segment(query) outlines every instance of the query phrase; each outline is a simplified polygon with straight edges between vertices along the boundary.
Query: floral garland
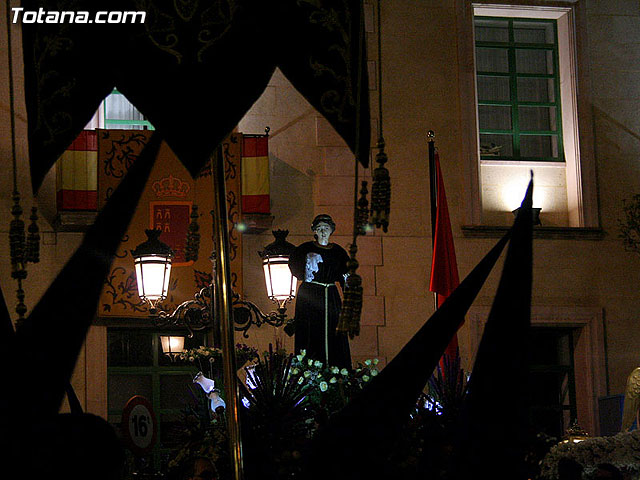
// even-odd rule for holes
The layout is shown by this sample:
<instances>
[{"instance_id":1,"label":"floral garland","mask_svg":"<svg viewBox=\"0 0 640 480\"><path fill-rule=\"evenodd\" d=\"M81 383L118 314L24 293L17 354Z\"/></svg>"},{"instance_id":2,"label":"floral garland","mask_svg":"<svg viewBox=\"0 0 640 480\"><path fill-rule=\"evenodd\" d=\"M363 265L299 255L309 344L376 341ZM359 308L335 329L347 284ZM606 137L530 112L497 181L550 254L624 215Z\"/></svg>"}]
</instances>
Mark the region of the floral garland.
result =
<instances>
[{"instance_id":1,"label":"floral garland","mask_svg":"<svg viewBox=\"0 0 640 480\"><path fill-rule=\"evenodd\" d=\"M179 354L178 359L200 365L203 360L211 364L216 363L220 363L222 360L222 349L216 347L200 346L199 347L185 350ZM239 367L243 365L247 362L258 357L258 350L255 348L245 344L237 343L235 351Z\"/></svg>"},{"instance_id":2,"label":"floral garland","mask_svg":"<svg viewBox=\"0 0 640 480\"><path fill-rule=\"evenodd\" d=\"M624 471L633 473L632 479L640 479L640 430L635 430L631 432L622 432L613 436L595 437L576 443L562 443L554 446L542 461L541 472L543 478L558 478L557 468L559 460L564 457L572 458L583 466L586 474L591 474L600 463L610 463Z\"/></svg>"}]
</instances>

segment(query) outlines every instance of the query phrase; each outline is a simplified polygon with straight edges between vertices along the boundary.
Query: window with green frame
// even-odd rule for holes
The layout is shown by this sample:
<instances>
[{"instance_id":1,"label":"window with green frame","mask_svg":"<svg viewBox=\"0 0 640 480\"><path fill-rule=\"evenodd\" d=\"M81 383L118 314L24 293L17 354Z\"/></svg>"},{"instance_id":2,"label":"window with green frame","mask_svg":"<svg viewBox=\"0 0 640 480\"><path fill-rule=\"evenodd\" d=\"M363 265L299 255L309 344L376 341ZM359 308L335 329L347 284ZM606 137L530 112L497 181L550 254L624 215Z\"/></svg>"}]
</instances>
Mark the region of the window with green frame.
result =
<instances>
[{"instance_id":1,"label":"window with green frame","mask_svg":"<svg viewBox=\"0 0 640 480\"><path fill-rule=\"evenodd\" d=\"M152 130L155 130L149 121L145 118L141 112L136 109L134 105L130 103L126 97L115 88L110 95L106 97L103 103L104 121L104 128L109 129Z\"/></svg>"},{"instance_id":2,"label":"window with green frame","mask_svg":"<svg viewBox=\"0 0 640 480\"><path fill-rule=\"evenodd\" d=\"M162 353L160 335L168 335L168 332L159 333L150 329L118 328L108 328L107 383L108 405L108 419L119 432L123 409L129 399L135 395L141 395L147 398L152 404L158 424L157 441L150 455L143 458L135 458L135 470L161 471L165 468L172 451L179 445L181 437L178 433L181 429L185 407L193 402L192 392L199 392L197 388L193 388L193 378L198 369L192 365L184 362L172 360ZM204 345L204 335L196 333L192 339L185 337L185 349Z\"/></svg>"},{"instance_id":3,"label":"window with green frame","mask_svg":"<svg viewBox=\"0 0 640 480\"><path fill-rule=\"evenodd\" d=\"M556 20L540 19L474 16L478 119L480 142L480 159L485 160L537 161L564 162L560 92L560 79L558 55L558 40Z\"/></svg>"},{"instance_id":4,"label":"window with green frame","mask_svg":"<svg viewBox=\"0 0 640 480\"><path fill-rule=\"evenodd\" d=\"M543 432L548 435L561 438L577 418L576 390L574 364L574 345L576 330L571 328L533 327L532 335L531 375L530 379L531 391L531 416L532 426L539 432Z\"/></svg>"}]
</instances>

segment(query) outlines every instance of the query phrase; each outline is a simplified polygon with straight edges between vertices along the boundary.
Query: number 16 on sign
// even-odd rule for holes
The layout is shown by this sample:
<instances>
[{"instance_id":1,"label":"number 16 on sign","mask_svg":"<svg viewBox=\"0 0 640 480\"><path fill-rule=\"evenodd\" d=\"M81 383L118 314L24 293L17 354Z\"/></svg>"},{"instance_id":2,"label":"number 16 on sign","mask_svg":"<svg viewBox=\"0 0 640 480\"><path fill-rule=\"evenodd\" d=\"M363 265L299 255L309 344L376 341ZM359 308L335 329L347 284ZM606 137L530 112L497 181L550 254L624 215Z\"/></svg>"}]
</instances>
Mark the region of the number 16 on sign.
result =
<instances>
[{"instance_id":1,"label":"number 16 on sign","mask_svg":"<svg viewBox=\"0 0 640 480\"><path fill-rule=\"evenodd\" d=\"M123 411L122 421L123 433L128 445L135 454L142 455L149 453L156 441L157 425L156 420L151 403L145 397L139 396L133 396L127 403Z\"/></svg>"}]
</instances>

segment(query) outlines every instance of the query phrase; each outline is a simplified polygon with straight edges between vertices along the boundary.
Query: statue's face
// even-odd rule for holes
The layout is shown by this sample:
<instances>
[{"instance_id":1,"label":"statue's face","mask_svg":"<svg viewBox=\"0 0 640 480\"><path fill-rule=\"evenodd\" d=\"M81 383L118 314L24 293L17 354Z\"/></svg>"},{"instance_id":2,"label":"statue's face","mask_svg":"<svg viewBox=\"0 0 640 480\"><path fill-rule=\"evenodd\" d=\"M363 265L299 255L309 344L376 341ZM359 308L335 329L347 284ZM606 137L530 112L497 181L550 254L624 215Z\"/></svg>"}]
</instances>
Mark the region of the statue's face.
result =
<instances>
[{"instance_id":1,"label":"statue's face","mask_svg":"<svg viewBox=\"0 0 640 480\"><path fill-rule=\"evenodd\" d=\"M324 222L320 222L314 229L314 233L316 234L318 243L322 245L326 245L328 243L332 230L330 225Z\"/></svg>"}]
</instances>

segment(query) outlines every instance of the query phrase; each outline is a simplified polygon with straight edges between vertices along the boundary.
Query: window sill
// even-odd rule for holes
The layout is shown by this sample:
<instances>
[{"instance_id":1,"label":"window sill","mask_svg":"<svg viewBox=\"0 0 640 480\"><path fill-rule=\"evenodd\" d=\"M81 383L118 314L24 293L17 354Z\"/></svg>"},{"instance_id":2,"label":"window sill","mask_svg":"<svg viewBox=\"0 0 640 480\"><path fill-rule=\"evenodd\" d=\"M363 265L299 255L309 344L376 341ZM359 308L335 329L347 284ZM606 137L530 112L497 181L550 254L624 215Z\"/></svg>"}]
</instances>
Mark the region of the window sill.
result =
<instances>
[{"instance_id":1,"label":"window sill","mask_svg":"<svg viewBox=\"0 0 640 480\"><path fill-rule=\"evenodd\" d=\"M563 227L535 226L533 230L533 237L547 239L564 239L587 240L597 241L604 239L605 233L602 228L584 227ZM501 238L511 227L503 226L468 225L462 227L463 236L467 238Z\"/></svg>"},{"instance_id":2,"label":"window sill","mask_svg":"<svg viewBox=\"0 0 640 480\"><path fill-rule=\"evenodd\" d=\"M58 213L54 220L54 228L56 232L85 232L94 222L97 215L97 211L67 211Z\"/></svg>"},{"instance_id":3,"label":"window sill","mask_svg":"<svg viewBox=\"0 0 640 480\"><path fill-rule=\"evenodd\" d=\"M242 222L244 226L243 234L259 234L272 228L272 225L274 218L271 214L242 214Z\"/></svg>"}]
</instances>

